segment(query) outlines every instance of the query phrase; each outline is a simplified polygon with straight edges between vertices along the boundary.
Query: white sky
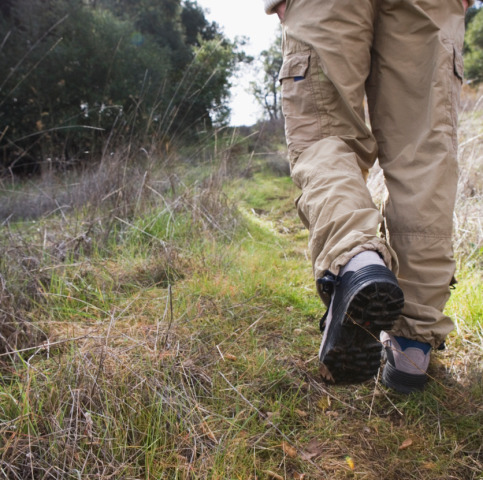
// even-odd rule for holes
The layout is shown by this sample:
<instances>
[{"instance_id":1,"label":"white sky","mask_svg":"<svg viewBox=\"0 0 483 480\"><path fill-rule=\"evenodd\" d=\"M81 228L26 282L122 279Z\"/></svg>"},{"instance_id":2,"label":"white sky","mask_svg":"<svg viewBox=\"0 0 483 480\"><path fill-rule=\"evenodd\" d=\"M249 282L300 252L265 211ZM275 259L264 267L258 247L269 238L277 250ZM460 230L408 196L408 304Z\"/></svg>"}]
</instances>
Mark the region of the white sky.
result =
<instances>
[{"instance_id":1,"label":"white sky","mask_svg":"<svg viewBox=\"0 0 483 480\"><path fill-rule=\"evenodd\" d=\"M247 53L255 57L263 50L269 47L275 38L279 22L276 15L265 15L262 0L197 0L198 4L205 10L208 20L217 22L227 37L233 40L235 36L247 36L250 42L243 48ZM249 71L240 71L233 83L231 110L232 108L231 125L250 125L256 122L261 116L260 110L250 94L246 92L252 76Z\"/></svg>"}]
</instances>

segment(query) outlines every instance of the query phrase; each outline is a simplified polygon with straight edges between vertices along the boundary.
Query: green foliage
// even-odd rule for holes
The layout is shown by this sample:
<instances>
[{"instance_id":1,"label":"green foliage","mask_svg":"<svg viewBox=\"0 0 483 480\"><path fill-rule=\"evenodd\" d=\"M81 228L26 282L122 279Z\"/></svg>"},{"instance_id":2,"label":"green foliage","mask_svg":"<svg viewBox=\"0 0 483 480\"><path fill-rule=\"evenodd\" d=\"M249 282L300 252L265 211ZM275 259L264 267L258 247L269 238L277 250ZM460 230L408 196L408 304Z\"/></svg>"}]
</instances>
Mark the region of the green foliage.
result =
<instances>
[{"instance_id":1,"label":"green foliage","mask_svg":"<svg viewBox=\"0 0 483 480\"><path fill-rule=\"evenodd\" d=\"M51 16L65 19L54 31L39 43L38 48L32 50L6 84L6 96L2 99L4 119L9 128L5 139L23 151L37 147L35 155L44 157L55 152L57 144L63 145L63 153L68 156L80 150L96 148L97 144L92 140L103 140L102 135L93 139L91 127L107 132L117 123L124 125L131 121L128 114L136 107L139 96L144 95L144 105L153 104L156 86L166 79L166 67L169 63L166 53L147 38L140 46L133 41L136 33L130 25L104 10L77 8L72 4L59 3L51 4ZM51 19L43 17L41 13L33 11L46 23L40 26L33 21L26 22L27 30L15 29L10 41L20 45L27 38L32 40L43 31L47 31ZM143 118L141 114L135 119L139 125ZM23 81L18 83L19 75ZM153 64L154 56L158 61Z\"/></svg>"},{"instance_id":2,"label":"green foliage","mask_svg":"<svg viewBox=\"0 0 483 480\"><path fill-rule=\"evenodd\" d=\"M188 45L200 45L199 36L204 40L213 40L216 36L218 32L218 25L215 23L209 23L205 18L203 10L193 1L186 0L181 13L181 20L185 33L185 40Z\"/></svg>"},{"instance_id":3,"label":"green foliage","mask_svg":"<svg viewBox=\"0 0 483 480\"><path fill-rule=\"evenodd\" d=\"M172 140L172 136L193 132L200 124L203 128L226 119L229 79L242 57L235 44L228 41L217 31L217 25L207 22L201 9L194 1L181 4L181 0L154 1L108 0L93 3L76 0L20 0L2 8L4 15L0 21L0 71L7 73L0 80L0 145L3 155L2 166L18 166L48 158L64 160L101 151L106 139L115 135L117 144L133 142L154 147Z\"/></svg>"},{"instance_id":4,"label":"green foliage","mask_svg":"<svg viewBox=\"0 0 483 480\"><path fill-rule=\"evenodd\" d=\"M268 50L262 51L258 60L264 75L262 82L251 82L251 90L257 101L262 107L270 120L274 120L281 117L280 89L278 77L283 62L281 47L281 30Z\"/></svg>"},{"instance_id":5,"label":"green foliage","mask_svg":"<svg viewBox=\"0 0 483 480\"><path fill-rule=\"evenodd\" d=\"M224 86L229 84L229 77L236 67L236 62L241 60L241 56L234 56L235 44L223 39L220 35L210 40L204 40L199 36L199 45L194 47L195 57L191 66L192 71L190 74L192 81L188 90L190 94L185 103L192 112L190 117L199 118L207 111L211 114L209 118L214 120L218 124L223 124L227 118L229 113L227 102L229 93ZM210 90L205 87L211 85Z\"/></svg>"},{"instance_id":6,"label":"green foliage","mask_svg":"<svg viewBox=\"0 0 483 480\"><path fill-rule=\"evenodd\" d=\"M474 9L467 29L465 41L465 63L466 75L469 81L473 83L481 83L483 80L483 8L478 10Z\"/></svg>"}]
</instances>

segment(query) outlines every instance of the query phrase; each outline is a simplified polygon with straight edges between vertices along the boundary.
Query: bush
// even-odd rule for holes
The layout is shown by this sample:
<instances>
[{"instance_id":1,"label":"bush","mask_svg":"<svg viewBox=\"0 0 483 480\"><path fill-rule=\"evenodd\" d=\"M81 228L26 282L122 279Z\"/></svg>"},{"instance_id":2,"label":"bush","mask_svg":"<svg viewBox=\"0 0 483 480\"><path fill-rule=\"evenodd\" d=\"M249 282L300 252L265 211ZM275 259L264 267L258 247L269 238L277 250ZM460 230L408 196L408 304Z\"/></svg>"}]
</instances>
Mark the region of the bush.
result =
<instances>
[{"instance_id":1,"label":"bush","mask_svg":"<svg viewBox=\"0 0 483 480\"><path fill-rule=\"evenodd\" d=\"M465 46L465 66L467 79L473 83L479 83L483 81L483 9L480 8L472 17L466 33Z\"/></svg>"},{"instance_id":2,"label":"bush","mask_svg":"<svg viewBox=\"0 0 483 480\"><path fill-rule=\"evenodd\" d=\"M8 73L0 84L0 121L4 126L0 134L3 167L31 169L29 163L37 165L48 158L50 163L82 158L100 152L107 138L116 137L116 143L167 143L174 134L193 131L199 124L211 126L212 119L225 120L230 76L239 58L235 46L216 32L216 28L199 17L203 12L191 1L182 10L180 0L165 2L144 2L134 10L138 13L129 19L123 10L105 0L95 7L78 0L19 0L5 9L0 24L1 51L0 70ZM190 45L184 41L182 14L186 23L197 31L196 41L189 36ZM129 7L130 1L119 2Z\"/></svg>"}]
</instances>

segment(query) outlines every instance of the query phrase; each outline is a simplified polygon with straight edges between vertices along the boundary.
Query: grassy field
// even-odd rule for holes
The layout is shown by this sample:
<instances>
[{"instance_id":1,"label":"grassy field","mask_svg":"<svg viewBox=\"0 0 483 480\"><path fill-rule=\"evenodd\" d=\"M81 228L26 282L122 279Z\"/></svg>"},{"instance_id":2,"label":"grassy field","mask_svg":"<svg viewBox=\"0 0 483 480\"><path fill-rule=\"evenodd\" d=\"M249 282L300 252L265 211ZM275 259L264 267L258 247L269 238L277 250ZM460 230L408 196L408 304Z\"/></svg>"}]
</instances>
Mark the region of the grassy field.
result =
<instances>
[{"instance_id":1,"label":"grassy field","mask_svg":"<svg viewBox=\"0 0 483 480\"><path fill-rule=\"evenodd\" d=\"M459 283L446 309L457 325L444 351L434 353L430 368L431 381L424 393L404 397L384 388L377 380L347 387L323 384L318 370L319 320L324 310L315 293L307 249L307 234L296 217L293 201L298 192L284 172L282 140L265 144L259 136L219 135L205 140L194 153L139 160L119 152L94 169L72 178L46 174L41 180L19 184L4 180L1 202L3 225L0 235L0 479L346 479L483 479L483 341L482 246L482 171L483 99L468 94L460 130L461 178L455 222L455 241ZM381 177L376 168L368 182L377 199L384 195Z\"/></svg>"}]
</instances>

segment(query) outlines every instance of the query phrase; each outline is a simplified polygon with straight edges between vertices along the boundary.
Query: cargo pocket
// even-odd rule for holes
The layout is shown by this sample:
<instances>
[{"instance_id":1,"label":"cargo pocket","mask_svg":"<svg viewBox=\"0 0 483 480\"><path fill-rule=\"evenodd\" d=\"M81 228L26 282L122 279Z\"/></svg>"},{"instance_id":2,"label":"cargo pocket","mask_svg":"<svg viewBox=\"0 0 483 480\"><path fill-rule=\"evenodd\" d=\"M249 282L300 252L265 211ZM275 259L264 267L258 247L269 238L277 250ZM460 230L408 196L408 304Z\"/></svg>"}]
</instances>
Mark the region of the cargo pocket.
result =
<instances>
[{"instance_id":1,"label":"cargo pocket","mask_svg":"<svg viewBox=\"0 0 483 480\"><path fill-rule=\"evenodd\" d=\"M453 146L456 152L458 142L457 138L458 118L458 114L460 106L460 93L464 76L464 69L463 56L460 50L455 46L453 46L453 68L452 91L451 99L452 103L451 108L451 113L453 132L452 138Z\"/></svg>"},{"instance_id":2,"label":"cargo pocket","mask_svg":"<svg viewBox=\"0 0 483 480\"><path fill-rule=\"evenodd\" d=\"M285 119L285 127L287 143L292 167L301 152L313 143L321 138L320 119L318 115L311 69L311 51L304 51L290 54L285 57L279 76L282 88L282 109Z\"/></svg>"}]
</instances>

